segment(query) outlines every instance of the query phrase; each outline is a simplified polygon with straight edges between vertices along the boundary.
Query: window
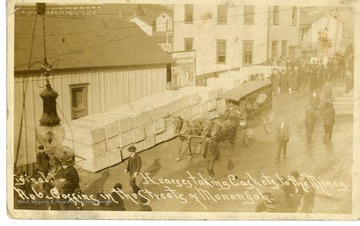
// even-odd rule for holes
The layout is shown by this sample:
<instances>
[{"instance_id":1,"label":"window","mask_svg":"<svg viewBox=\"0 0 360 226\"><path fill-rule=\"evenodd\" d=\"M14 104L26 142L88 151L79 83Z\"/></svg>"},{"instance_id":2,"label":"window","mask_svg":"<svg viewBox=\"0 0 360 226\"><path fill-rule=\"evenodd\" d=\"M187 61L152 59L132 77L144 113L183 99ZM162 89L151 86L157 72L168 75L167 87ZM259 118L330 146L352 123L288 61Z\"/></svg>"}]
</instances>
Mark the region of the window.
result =
<instances>
[{"instance_id":1,"label":"window","mask_svg":"<svg viewBox=\"0 0 360 226\"><path fill-rule=\"evenodd\" d=\"M272 55L272 58L277 58L278 54L278 41L273 41L272 44L272 53L271 51Z\"/></svg>"},{"instance_id":2,"label":"window","mask_svg":"<svg viewBox=\"0 0 360 226\"><path fill-rule=\"evenodd\" d=\"M254 17L255 7L252 5L245 5L244 8L244 24L247 25L253 25L254 23Z\"/></svg>"},{"instance_id":3,"label":"window","mask_svg":"<svg viewBox=\"0 0 360 226\"><path fill-rule=\"evenodd\" d=\"M166 73L167 77L166 75L166 81L167 83L172 81L171 64L167 64L167 69Z\"/></svg>"},{"instance_id":4,"label":"window","mask_svg":"<svg viewBox=\"0 0 360 226\"><path fill-rule=\"evenodd\" d=\"M190 24L194 23L193 22L193 5L187 4L185 4L185 23Z\"/></svg>"},{"instance_id":5,"label":"window","mask_svg":"<svg viewBox=\"0 0 360 226\"><path fill-rule=\"evenodd\" d=\"M166 31L173 31L173 21L171 20L167 20L166 23Z\"/></svg>"},{"instance_id":6,"label":"window","mask_svg":"<svg viewBox=\"0 0 360 226\"><path fill-rule=\"evenodd\" d=\"M255 42L251 41L243 41L243 64L252 64L253 62L253 43Z\"/></svg>"},{"instance_id":7,"label":"window","mask_svg":"<svg viewBox=\"0 0 360 226\"><path fill-rule=\"evenodd\" d=\"M273 6L273 25L278 25L279 23L279 6Z\"/></svg>"},{"instance_id":8,"label":"window","mask_svg":"<svg viewBox=\"0 0 360 226\"><path fill-rule=\"evenodd\" d=\"M217 63L225 63L226 61L226 40L217 40L217 53L216 60L217 58Z\"/></svg>"},{"instance_id":9,"label":"window","mask_svg":"<svg viewBox=\"0 0 360 226\"><path fill-rule=\"evenodd\" d=\"M217 22L220 26L221 25L227 24L227 6L225 5L218 5L217 10Z\"/></svg>"},{"instance_id":10,"label":"window","mask_svg":"<svg viewBox=\"0 0 360 226\"><path fill-rule=\"evenodd\" d=\"M288 42L286 41L282 41L281 50L281 55L285 57L286 56L288 52L287 53Z\"/></svg>"},{"instance_id":11,"label":"window","mask_svg":"<svg viewBox=\"0 0 360 226\"><path fill-rule=\"evenodd\" d=\"M296 26L297 24L297 16L298 18L297 13L297 8L298 7L294 6L292 8L292 21L291 22L292 26Z\"/></svg>"},{"instance_id":12,"label":"window","mask_svg":"<svg viewBox=\"0 0 360 226\"><path fill-rule=\"evenodd\" d=\"M192 50L193 50L193 39L191 38L185 38L184 41L184 49L185 51Z\"/></svg>"},{"instance_id":13,"label":"window","mask_svg":"<svg viewBox=\"0 0 360 226\"><path fill-rule=\"evenodd\" d=\"M70 85L71 98L72 110L72 118L73 120L78 118L83 117L87 115L87 88L88 84L78 84L76 85Z\"/></svg>"}]
</instances>

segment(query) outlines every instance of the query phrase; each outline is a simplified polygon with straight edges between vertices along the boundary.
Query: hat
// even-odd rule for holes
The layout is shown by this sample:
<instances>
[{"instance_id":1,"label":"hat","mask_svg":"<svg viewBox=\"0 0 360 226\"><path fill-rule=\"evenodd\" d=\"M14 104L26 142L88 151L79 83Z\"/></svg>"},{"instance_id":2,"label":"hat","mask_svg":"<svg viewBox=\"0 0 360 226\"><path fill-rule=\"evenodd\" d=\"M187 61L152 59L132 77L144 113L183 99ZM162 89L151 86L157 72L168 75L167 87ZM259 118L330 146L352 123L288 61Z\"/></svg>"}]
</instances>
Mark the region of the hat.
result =
<instances>
[{"instance_id":1,"label":"hat","mask_svg":"<svg viewBox=\"0 0 360 226\"><path fill-rule=\"evenodd\" d=\"M120 183L116 183L113 188L116 190L118 189L121 190L122 188L122 184Z\"/></svg>"},{"instance_id":2,"label":"hat","mask_svg":"<svg viewBox=\"0 0 360 226\"><path fill-rule=\"evenodd\" d=\"M135 152L136 151L136 147L134 146L130 146L128 149L129 152Z\"/></svg>"}]
</instances>

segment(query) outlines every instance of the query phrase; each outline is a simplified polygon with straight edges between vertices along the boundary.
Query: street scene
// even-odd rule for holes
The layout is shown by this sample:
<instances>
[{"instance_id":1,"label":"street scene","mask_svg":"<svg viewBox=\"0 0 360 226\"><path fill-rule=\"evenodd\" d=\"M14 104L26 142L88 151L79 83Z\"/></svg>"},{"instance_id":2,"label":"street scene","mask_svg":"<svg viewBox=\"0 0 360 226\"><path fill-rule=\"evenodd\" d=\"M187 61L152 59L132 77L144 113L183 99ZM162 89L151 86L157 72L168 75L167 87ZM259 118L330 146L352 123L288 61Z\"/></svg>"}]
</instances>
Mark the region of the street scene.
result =
<instances>
[{"instance_id":1,"label":"street scene","mask_svg":"<svg viewBox=\"0 0 360 226\"><path fill-rule=\"evenodd\" d=\"M14 180L8 191L8 208L16 210L69 211L122 211L244 213L353 214L354 152L354 95L356 80L354 64L354 8L348 5L307 6L287 5L245 5L240 3L208 4L67 4L35 3L14 4L14 48L13 95L10 142Z\"/></svg>"}]
</instances>

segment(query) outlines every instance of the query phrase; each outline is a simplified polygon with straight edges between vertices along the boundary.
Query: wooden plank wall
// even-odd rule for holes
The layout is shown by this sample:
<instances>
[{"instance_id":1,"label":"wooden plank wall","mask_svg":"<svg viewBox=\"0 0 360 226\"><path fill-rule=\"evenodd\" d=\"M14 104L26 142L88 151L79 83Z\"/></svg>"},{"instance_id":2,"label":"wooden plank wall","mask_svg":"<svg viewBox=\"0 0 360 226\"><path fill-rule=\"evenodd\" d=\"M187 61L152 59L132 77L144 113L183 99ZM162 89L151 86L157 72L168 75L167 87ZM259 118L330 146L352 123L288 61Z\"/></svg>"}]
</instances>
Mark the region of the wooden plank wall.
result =
<instances>
[{"instance_id":1,"label":"wooden plank wall","mask_svg":"<svg viewBox=\"0 0 360 226\"><path fill-rule=\"evenodd\" d=\"M160 65L156 66L152 66L130 67L118 69L106 69L62 71L55 71L50 79L50 83L54 90L58 92L57 104L58 104L57 112L63 123L71 122L71 104L70 89L69 85L88 83L88 114L100 113L105 112L114 107L126 104L130 101L134 101L142 97L159 92L165 91L166 87L166 65ZM35 129L42 115L42 101L39 95L44 88L45 82L45 78L38 76L38 72L27 76L21 75L15 75L14 93L16 94L14 98L14 158L17 162L17 167L30 165L36 161L36 148L39 144L37 143ZM22 107L24 90L26 95L25 108ZM22 112L24 113L22 129L20 129L21 119ZM21 130L21 138L19 143L19 136ZM17 149L19 149L19 153L16 157Z\"/></svg>"}]
</instances>

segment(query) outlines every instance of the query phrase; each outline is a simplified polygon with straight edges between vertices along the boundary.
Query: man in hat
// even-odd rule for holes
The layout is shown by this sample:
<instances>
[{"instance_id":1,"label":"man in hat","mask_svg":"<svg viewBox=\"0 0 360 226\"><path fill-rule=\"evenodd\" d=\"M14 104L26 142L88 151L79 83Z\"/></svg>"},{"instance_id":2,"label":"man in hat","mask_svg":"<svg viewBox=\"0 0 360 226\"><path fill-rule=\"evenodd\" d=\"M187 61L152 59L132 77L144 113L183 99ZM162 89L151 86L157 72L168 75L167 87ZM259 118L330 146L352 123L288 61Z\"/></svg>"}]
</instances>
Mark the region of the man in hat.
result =
<instances>
[{"instance_id":1,"label":"man in hat","mask_svg":"<svg viewBox=\"0 0 360 226\"><path fill-rule=\"evenodd\" d=\"M282 69L280 75L280 91L281 93L286 92L288 92L288 73L284 70L286 69Z\"/></svg>"},{"instance_id":2,"label":"man in hat","mask_svg":"<svg viewBox=\"0 0 360 226\"><path fill-rule=\"evenodd\" d=\"M215 161L219 159L219 149L217 139L216 141L215 137L210 137L210 135L207 135L203 154L203 158L207 160L207 169L210 179L208 180L210 180L215 177L214 170L214 165Z\"/></svg>"},{"instance_id":3,"label":"man in hat","mask_svg":"<svg viewBox=\"0 0 360 226\"><path fill-rule=\"evenodd\" d=\"M277 155L275 159L278 161L280 160L280 156L282 151L284 159L286 158L286 154L287 144L289 140L290 134L290 128L288 124L288 123L285 122L285 118L284 117L280 117L280 122L277 129L276 138L278 146L278 148Z\"/></svg>"},{"instance_id":4,"label":"man in hat","mask_svg":"<svg viewBox=\"0 0 360 226\"><path fill-rule=\"evenodd\" d=\"M278 94L279 84L279 74L277 68L273 68L273 71L271 75L271 79L273 91L273 96L276 96Z\"/></svg>"},{"instance_id":5,"label":"man in hat","mask_svg":"<svg viewBox=\"0 0 360 226\"><path fill-rule=\"evenodd\" d=\"M331 141L332 137L333 126L335 123L335 111L333 107L332 108L332 103L329 101L328 100L325 104L325 108L324 112L323 121L325 135L324 136L324 143L327 144Z\"/></svg>"},{"instance_id":6,"label":"man in hat","mask_svg":"<svg viewBox=\"0 0 360 226\"><path fill-rule=\"evenodd\" d=\"M312 107L313 106L309 105L308 106L305 112L305 116L306 132L307 143L311 143L312 141L312 136L314 127L316 120L316 113Z\"/></svg>"},{"instance_id":7,"label":"man in hat","mask_svg":"<svg viewBox=\"0 0 360 226\"><path fill-rule=\"evenodd\" d=\"M142 161L140 156L136 154L136 147L132 146L131 145L128 149L128 150L131 154L128 160L128 164L126 169L125 172L128 172L130 176L129 181L129 183L133 190L133 193L137 194L139 190L141 190L136 184L136 178L137 176L140 172L142 165Z\"/></svg>"}]
</instances>

